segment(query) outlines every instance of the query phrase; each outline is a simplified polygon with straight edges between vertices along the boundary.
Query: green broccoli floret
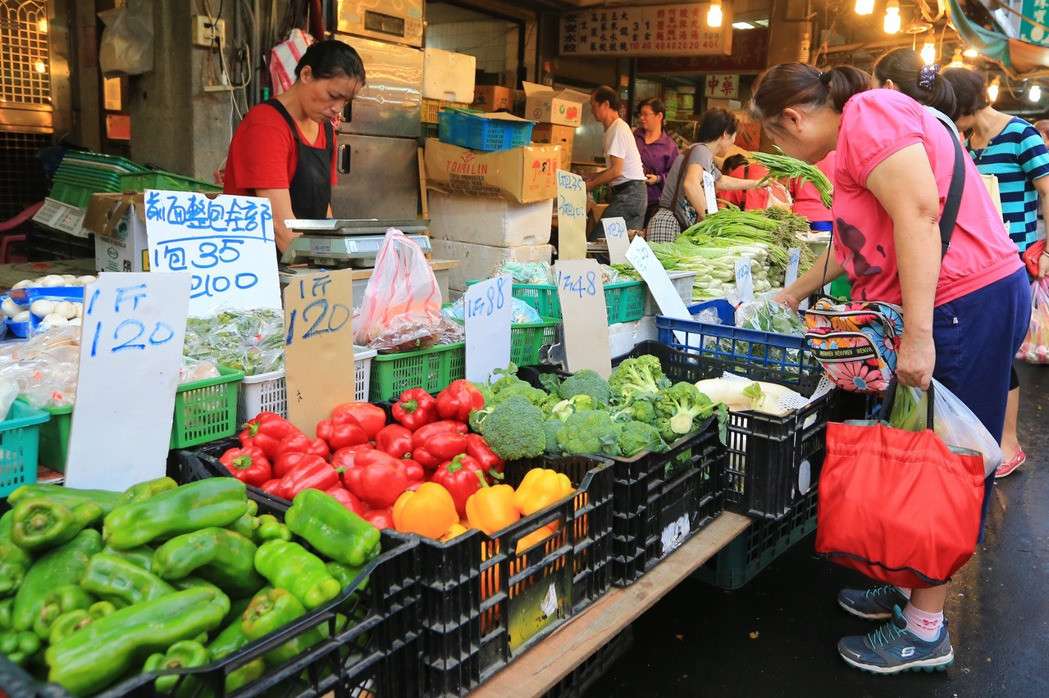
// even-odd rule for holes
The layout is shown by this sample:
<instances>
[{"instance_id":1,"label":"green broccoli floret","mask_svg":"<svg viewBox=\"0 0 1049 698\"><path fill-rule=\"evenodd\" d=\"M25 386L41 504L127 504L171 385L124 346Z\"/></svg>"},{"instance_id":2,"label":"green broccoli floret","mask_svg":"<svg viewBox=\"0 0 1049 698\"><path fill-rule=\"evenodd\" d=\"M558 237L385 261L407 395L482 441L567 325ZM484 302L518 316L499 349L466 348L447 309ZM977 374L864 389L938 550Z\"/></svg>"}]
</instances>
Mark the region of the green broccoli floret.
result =
<instances>
[{"instance_id":1,"label":"green broccoli floret","mask_svg":"<svg viewBox=\"0 0 1049 698\"><path fill-rule=\"evenodd\" d=\"M541 410L522 396L513 395L494 407L483 423L483 435L491 450L505 460L514 460L542 456L547 444L547 439L543 424L544 420Z\"/></svg>"},{"instance_id":2,"label":"green broccoli floret","mask_svg":"<svg viewBox=\"0 0 1049 698\"><path fill-rule=\"evenodd\" d=\"M602 411L576 412L569 416L564 425L557 435L557 442L564 454L593 454L620 455L619 438L621 429L620 425L614 422L608 412Z\"/></svg>"},{"instance_id":3,"label":"green broccoli floret","mask_svg":"<svg viewBox=\"0 0 1049 698\"><path fill-rule=\"evenodd\" d=\"M485 405L489 404L494 396L492 391L489 386L485 383L478 382L474 382L473 385L481 392L484 398Z\"/></svg>"},{"instance_id":4,"label":"green broccoli floret","mask_svg":"<svg viewBox=\"0 0 1049 698\"><path fill-rule=\"evenodd\" d=\"M525 381L517 379L513 379L517 382L507 383L499 390L495 392L490 402L486 402L486 407L489 403L494 407L504 402L512 396L520 396L524 398L535 406L542 406L547 400L549 396L545 391L533 387Z\"/></svg>"},{"instance_id":5,"label":"green broccoli floret","mask_svg":"<svg viewBox=\"0 0 1049 698\"><path fill-rule=\"evenodd\" d=\"M651 395L657 395L669 386L670 382L663 373L658 357L650 355L644 355L639 357L624 360L611 374L608 381L612 394L622 402L628 402L632 399L646 394Z\"/></svg>"},{"instance_id":6,"label":"green broccoli floret","mask_svg":"<svg viewBox=\"0 0 1049 698\"><path fill-rule=\"evenodd\" d=\"M709 416L713 411L715 406L708 397L699 391L693 383L679 382L674 384L657 398L655 405L659 421L657 426L663 439L669 444L692 431L694 427L694 421Z\"/></svg>"},{"instance_id":7,"label":"green broccoli floret","mask_svg":"<svg viewBox=\"0 0 1049 698\"><path fill-rule=\"evenodd\" d=\"M594 402L600 405L608 405L610 398L610 389L608 383L597 373L590 369L583 369L565 379L560 385L558 393L562 399L568 399L578 395L586 395L592 398Z\"/></svg>"},{"instance_id":8,"label":"green broccoli floret","mask_svg":"<svg viewBox=\"0 0 1049 698\"><path fill-rule=\"evenodd\" d=\"M599 408L591 397L582 393L571 398L558 401L551 410L551 417L557 418L563 423L572 414L576 412L591 411Z\"/></svg>"},{"instance_id":9,"label":"green broccoli floret","mask_svg":"<svg viewBox=\"0 0 1049 698\"><path fill-rule=\"evenodd\" d=\"M495 369L492 373L500 376L497 380L488 386L493 394L499 393L502 389L521 381L517 376L518 367L514 363L510 363L506 369Z\"/></svg>"},{"instance_id":10,"label":"green broccoli floret","mask_svg":"<svg viewBox=\"0 0 1049 698\"><path fill-rule=\"evenodd\" d=\"M614 420L618 422L627 422L632 420L641 422L655 426L658 422L658 416L656 413L654 404L655 396L648 396L646 395L632 401L613 413Z\"/></svg>"},{"instance_id":11,"label":"green broccoli floret","mask_svg":"<svg viewBox=\"0 0 1049 698\"><path fill-rule=\"evenodd\" d=\"M557 434L565 424L559 418L553 417L544 422L544 429L546 440L546 449L547 453L560 454L561 449L557 441Z\"/></svg>"},{"instance_id":12,"label":"green broccoli floret","mask_svg":"<svg viewBox=\"0 0 1049 698\"><path fill-rule=\"evenodd\" d=\"M662 452L666 450L666 445L663 440L658 429L649 424L638 421L630 421L622 426L619 442L620 450L623 456L629 458L643 451Z\"/></svg>"}]
</instances>

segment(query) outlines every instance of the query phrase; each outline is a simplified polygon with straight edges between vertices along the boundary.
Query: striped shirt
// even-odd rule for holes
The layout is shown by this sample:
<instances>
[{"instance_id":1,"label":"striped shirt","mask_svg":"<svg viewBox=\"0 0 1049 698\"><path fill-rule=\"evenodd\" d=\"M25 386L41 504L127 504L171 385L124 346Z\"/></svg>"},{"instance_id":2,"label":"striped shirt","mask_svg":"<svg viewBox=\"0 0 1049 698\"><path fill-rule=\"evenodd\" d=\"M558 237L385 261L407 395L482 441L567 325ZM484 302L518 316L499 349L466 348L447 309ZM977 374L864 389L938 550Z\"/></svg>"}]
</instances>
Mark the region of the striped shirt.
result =
<instances>
[{"instance_id":1,"label":"striped shirt","mask_svg":"<svg viewBox=\"0 0 1049 698\"><path fill-rule=\"evenodd\" d=\"M1008 225L1010 237L1022 253L1037 237L1038 193L1032 182L1049 174L1049 155L1039 132L1029 123L1014 116L1001 133L992 138L984 149L974 150L966 140L966 147L981 174L993 174L998 178L1003 215Z\"/></svg>"}]
</instances>

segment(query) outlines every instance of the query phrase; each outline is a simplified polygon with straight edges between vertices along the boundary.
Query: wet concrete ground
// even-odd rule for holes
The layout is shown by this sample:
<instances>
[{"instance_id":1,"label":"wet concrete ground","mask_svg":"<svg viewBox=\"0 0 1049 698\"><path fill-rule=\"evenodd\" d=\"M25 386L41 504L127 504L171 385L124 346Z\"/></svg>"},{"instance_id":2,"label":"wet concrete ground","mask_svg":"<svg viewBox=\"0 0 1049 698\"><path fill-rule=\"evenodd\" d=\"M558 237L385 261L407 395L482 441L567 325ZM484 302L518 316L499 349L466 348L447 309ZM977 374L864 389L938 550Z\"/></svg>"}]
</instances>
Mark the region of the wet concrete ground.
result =
<instances>
[{"instance_id":1,"label":"wet concrete ground","mask_svg":"<svg viewBox=\"0 0 1049 698\"><path fill-rule=\"evenodd\" d=\"M726 591L692 580L680 585L633 625L633 645L585 695L592 698L625 696L768 697L803 695L802 691L837 697L892 697L1049 696L1049 368L1017 363L1021 384L1020 439L1028 458L1026 465L996 485L986 541L953 582L945 611L957 660L944 672L873 676L850 667L837 655L836 644L840 636L870 632L878 625L846 614L836 605L836 593L843 585L862 586L868 583L863 576L814 557L814 533L801 541L738 591Z\"/></svg>"}]
</instances>

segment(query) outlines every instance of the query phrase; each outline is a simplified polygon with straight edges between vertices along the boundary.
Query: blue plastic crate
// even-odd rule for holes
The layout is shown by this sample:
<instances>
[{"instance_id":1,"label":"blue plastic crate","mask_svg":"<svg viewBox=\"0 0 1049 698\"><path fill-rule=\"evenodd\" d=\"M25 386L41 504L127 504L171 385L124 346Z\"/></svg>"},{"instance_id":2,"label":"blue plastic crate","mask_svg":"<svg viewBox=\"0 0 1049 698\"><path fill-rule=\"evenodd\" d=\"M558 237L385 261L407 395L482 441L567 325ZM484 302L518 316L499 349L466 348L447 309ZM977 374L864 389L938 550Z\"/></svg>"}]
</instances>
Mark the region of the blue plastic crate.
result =
<instances>
[{"instance_id":1,"label":"blue plastic crate","mask_svg":"<svg viewBox=\"0 0 1049 698\"><path fill-rule=\"evenodd\" d=\"M438 113L438 136L440 141L471 149L485 151L495 151L530 145L533 122L493 118L486 118L456 109L446 109Z\"/></svg>"}]
</instances>

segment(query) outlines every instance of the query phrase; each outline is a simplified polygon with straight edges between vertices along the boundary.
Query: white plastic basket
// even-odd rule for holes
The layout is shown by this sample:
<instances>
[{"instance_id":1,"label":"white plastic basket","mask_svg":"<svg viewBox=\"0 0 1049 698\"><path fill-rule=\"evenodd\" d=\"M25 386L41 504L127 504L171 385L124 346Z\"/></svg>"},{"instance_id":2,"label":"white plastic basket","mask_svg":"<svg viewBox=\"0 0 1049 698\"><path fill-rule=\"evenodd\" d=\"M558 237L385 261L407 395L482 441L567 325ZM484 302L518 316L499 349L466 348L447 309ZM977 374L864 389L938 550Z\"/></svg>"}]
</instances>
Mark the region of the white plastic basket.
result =
<instances>
[{"instance_id":1,"label":"white plastic basket","mask_svg":"<svg viewBox=\"0 0 1049 698\"><path fill-rule=\"evenodd\" d=\"M238 401L238 423L242 424L263 411L269 411L287 417L287 398L284 368L276 371L245 377L240 383ZM355 400L360 401L367 401L370 382L371 362L377 351L355 346L354 358L355 374Z\"/></svg>"}]
</instances>

